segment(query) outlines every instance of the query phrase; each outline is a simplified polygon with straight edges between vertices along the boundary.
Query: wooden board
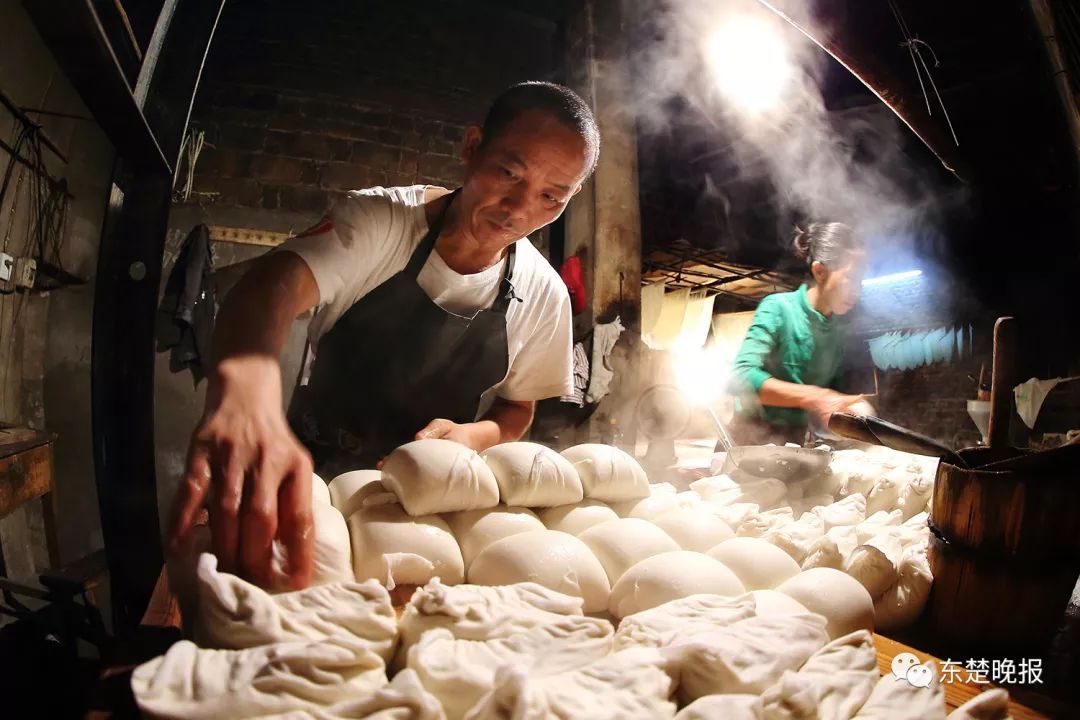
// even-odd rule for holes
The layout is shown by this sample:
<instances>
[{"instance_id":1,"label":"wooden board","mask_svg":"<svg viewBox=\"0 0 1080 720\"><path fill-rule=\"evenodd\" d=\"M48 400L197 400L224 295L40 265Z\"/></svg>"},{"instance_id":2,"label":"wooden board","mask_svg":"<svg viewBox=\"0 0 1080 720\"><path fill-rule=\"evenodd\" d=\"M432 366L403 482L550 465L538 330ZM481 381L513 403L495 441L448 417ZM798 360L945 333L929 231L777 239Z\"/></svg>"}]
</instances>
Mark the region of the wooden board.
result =
<instances>
[{"instance_id":1,"label":"wooden board","mask_svg":"<svg viewBox=\"0 0 1080 720\"><path fill-rule=\"evenodd\" d=\"M892 661L895 656L905 652L914 654L922 663L932 659L940 669L942 661L938 658L878 634L874 634L874 643L877 651L878 667L882 675L891 673ZM947 709L949 713L984 691L997 687L991 684L981 685L971 682L952 681L943 683ZM1010 699L1009 710L1011 717L1015 720L1046 720L1051 717L1024 706Z\"/></svg>"},{"instance_id":2,"label":"wooden board","mask_svg":"<svg viewBox=\"0 0 1080 720\"><path fill-rule=\"evenodd\" d=\"M51 491L52 487L52 444L45 444L0 458L0 518L26 503Z\"/></svg>"}]
</instances>

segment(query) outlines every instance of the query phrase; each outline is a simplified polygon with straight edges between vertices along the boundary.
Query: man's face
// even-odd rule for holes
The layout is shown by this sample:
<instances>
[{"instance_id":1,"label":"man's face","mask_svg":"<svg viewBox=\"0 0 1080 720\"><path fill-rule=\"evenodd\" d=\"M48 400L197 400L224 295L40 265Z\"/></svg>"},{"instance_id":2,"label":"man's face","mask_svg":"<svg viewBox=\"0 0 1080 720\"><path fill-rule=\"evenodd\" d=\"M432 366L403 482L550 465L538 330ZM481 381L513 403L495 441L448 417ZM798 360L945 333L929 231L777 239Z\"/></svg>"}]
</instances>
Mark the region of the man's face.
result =
<instances>
[{"instance_id":1,"label":"man's face","mask_svg":"<svg viewBox=\"0 0 1080 720\"><path fill-rule=\"evenodd\" d=\"M461 196L463 220L479 243L507 245L550 223L560 215L587 175L591 162L584 139L575 131L544 111L526 111L513 120L495 137L484 140L478 127L473 126L467 131L463 157L467 164L466 177Z\"/></svg>"}]
</instances>

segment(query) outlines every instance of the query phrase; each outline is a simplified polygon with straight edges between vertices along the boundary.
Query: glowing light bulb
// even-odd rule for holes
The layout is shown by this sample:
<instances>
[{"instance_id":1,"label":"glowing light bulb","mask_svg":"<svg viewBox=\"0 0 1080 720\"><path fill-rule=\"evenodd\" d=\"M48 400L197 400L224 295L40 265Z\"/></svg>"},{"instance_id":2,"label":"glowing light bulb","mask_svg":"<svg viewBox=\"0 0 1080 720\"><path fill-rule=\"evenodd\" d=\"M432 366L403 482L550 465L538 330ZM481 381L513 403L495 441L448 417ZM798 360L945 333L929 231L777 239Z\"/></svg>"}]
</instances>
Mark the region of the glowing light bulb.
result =
<instances>
[{"instance_id":1,"label":"glowing light bulb","mask_svg":"<svg viewBox=\"0 0 1080 720\"><path fill-rule=\"evenodd\" d=\"M758 113L775 107L794 74L794 68L788 50L774 25L760 18L748 17L737 17L720 25L708 40L707 55L718 88L730 100L751 113Z\"/></svg>"}]
</instances>

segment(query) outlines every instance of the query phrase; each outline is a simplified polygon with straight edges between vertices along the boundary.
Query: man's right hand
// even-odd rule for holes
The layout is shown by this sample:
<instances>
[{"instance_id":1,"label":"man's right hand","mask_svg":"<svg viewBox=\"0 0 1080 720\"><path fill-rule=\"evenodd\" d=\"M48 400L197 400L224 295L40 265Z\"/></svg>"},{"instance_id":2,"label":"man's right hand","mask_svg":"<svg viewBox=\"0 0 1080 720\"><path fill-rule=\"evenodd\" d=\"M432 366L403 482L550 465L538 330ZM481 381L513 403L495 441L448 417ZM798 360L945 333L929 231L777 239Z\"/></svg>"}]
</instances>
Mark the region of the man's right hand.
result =
<instances>
[{"instance_id":1,"label":"man's right hand","mask_svg":"<svg viewBox=\"0 0 1080 720\"><path fill-rule=\"evenodd\" d=\"M168 543L169 551L175 554L188 549L195 518L204 503L208 506L213 549L223 570L239 574L262 587L271 583L272 542L276 537L283 543L289 559L288 578L295 588L308 585L313 571L312 464L310 456L289 429L282 407L280 367L274 359L263 356L230 357L215 368L209 380L205 414L192 436L185 474L174 500Z\"/></svg>"}]
</instances>

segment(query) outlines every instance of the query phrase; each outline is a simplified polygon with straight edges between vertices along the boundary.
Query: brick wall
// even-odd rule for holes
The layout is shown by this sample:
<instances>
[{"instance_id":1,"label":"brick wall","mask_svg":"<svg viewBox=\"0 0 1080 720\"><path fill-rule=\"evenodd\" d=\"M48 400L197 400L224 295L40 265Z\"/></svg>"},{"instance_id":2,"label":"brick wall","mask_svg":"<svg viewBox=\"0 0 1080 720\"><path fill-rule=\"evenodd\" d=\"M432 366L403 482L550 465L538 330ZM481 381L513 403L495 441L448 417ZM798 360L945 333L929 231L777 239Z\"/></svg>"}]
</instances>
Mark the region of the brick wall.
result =
<instances>
[{"instance_id":1,"label":"brick wall","mask_svg":"<svg viewBox=\"0 0 1080 720\"><path fill-rule=\"evenodd\" d=\"M480 121L492 97L502 88L525 79L553 79L558 28L549 3L532 3L529 12L513 10L514 3L416 1L408 3L377 3L327 0L311 3L283 0L227 3L207 63L193 113L193 125L205 131L208 144L198 162L192 201L210 207L237 207L318 215L336 196L352 188L425 182L453 186L461 181L460 146L467 123Z\"/></svg>"}]
</instances>

